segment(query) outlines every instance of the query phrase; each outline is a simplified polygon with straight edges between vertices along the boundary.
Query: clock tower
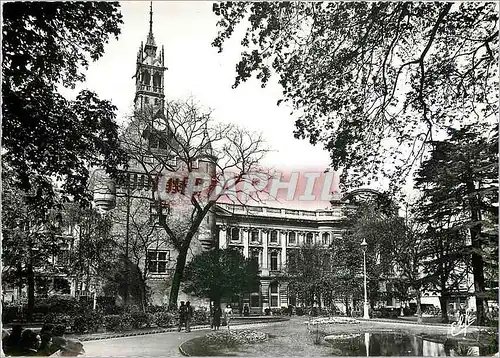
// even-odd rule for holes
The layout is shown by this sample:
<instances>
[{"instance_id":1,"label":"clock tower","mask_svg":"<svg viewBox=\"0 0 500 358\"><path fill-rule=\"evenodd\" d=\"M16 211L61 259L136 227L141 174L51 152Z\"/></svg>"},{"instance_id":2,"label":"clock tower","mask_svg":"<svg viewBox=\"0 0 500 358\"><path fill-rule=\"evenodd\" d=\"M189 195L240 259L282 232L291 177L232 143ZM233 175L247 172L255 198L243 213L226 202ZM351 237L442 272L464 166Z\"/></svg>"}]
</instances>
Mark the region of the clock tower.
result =
<instances>
[{"instance_id":1,"label":"clock tower","mask_svg":"<svg viewBox=\"0 0 500 358\"><path fill-rule=\"evenodd\" d=\"M157 53L157 48L153 33L153 20L152 1L150 4L150 12L149 31L145 46L142 41L137 56L135 80L136 78L136 89L134 101L135 109L140 110L148 106L151 106L160 110L164 107L164 75L166 68L164 64L164 48L162 45L161 52Z\"/></svg>"}]
</instances>

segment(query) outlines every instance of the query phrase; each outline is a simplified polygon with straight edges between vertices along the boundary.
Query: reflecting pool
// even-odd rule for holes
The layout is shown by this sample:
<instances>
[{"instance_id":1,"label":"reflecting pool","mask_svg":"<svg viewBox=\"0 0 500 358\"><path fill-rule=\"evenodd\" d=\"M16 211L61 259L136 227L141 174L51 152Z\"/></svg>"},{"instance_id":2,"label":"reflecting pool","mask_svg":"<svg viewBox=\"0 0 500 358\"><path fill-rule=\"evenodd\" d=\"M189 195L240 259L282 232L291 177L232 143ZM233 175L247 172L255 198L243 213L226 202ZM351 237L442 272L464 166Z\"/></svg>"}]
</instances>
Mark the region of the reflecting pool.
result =
<instances>
[{"instance_id":1,"label":"reflecting pool","mask_svg":"<svg viewBox=\"0 0 500 358\"><path fill-rule=\"evenodd\" d=\"M324 337L325 347L333 356L465 356L480 356L480 351L479 346L475 346L459 344L448 344L435 342L424 339L416 335L394 332L376 332L374 333L342 334L335 334Z\"/></svg>"}]
</instances>

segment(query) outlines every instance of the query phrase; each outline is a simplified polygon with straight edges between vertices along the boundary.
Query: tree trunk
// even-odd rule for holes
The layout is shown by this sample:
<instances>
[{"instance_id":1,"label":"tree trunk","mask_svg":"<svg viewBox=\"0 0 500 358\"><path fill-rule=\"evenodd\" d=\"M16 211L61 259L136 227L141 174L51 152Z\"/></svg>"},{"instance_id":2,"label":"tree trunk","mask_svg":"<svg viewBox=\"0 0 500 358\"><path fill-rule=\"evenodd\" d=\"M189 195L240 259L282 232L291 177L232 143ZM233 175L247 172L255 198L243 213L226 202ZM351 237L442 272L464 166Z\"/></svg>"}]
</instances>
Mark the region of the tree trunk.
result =
<instances>
[{"instance_id":1,"label":"tree trunk","mask_svg":"<svg viewBox=\"0 0 500 358\"><path fill-rule=\"evenodd\" d=\"M143 275L140 270L138 264L136 265L137 269L138 277L140 278L141 282L141 291L140 289L141 297L141 304L142 312L146 313L147 301L147 295L146 274Z\"/></svg>"},{"instance_id":2,"label":"tree trunk","mask_svg":"<svg viewBox=\"0 0 500 358\"><path fill-rule=\"evenodd\" d=\"M484 295L485 291L484 268L484 264L482 256L482 246L480 238L481 230L479 204L475 194L475 185L470 179L467 183L467 190L470 196L469 203L471 211L471 221L476 224L470 228L471 244L473 249L471 257L471 262L473 271L474 283L474 289L476 300L476 310L477 314L476 323L478 325L485 325Z\"/></svg>"},{"instance_id":3,"label":"tree trunk","mask_svg":"<svg viewBox=\"0 0 500 358\"><path fill-rule=\"evenodd\" d=\"M27 291L28 299L27 314L27 318L28 322L32 322L33 321L35 294L35 277L33 267L31 263L30 262L27 266Z\"/></svg>"},{"instance_id":4,"label":"tree trunk","mask_svg":"<svg viewBox=\"0 0 500 358\"><path fill-rule=\"evenodd\" d=\"M188 250L190 245L184 245L180 251L177 257L175 271L172 280L169 299L169 307L168 305L169 310L177 309L177 301L184 270L186 263Z\"/></svg>"},{"instance_id":5,"label":"tree trunk","mask_svg":"<svg viewBox=\"0 0 500 358\"><path fill-rule=\"evenodd\" d=\"M472 244L475 249L472 255L472 264L474 280L474 288L476 300L476 308L477 312L476 325L485 325L485 320L484 298L483 296L485 291L483 263L482 256L475 251L480 249L480 244L476 246L473 238ZM472 228L471 230L471 237L472 235Z\"/></svg>"},{"instance_id":6,"label":"tree trunk","mask_svg":"<svg viewBox=\"0 0 500 358\"><path fill-rule=\"evenodd\" d=\"M448 301L448 297L445 295L441 294L440 298L439 296L440 305L441 309L442 323L449 323L448 312L447 313Z\"/></svg>"},{"instance_id":7,"label":"tree trunk","mask_svg":"<svg viewBox=\"0 0 500 358\"><path fill-rule=\"evenodd\" d=\"M416 290L416 296L417 314L417 323L422 323L422 318L421 301L421 294L420 290Z\"/></svg>"}]
</instances>

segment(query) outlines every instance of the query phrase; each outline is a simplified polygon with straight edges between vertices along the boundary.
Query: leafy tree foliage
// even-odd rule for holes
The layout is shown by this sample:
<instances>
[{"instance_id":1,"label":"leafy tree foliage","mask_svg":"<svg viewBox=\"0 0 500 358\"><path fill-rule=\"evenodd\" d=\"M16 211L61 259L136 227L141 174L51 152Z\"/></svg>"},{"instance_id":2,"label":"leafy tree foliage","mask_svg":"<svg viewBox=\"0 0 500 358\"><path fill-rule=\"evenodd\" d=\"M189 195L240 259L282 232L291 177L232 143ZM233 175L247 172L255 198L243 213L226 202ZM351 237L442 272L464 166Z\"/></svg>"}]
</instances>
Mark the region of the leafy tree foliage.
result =
<instances>
[{"instance_id":1,"label":"leafy tree foliage","mask_svg":"<svg viewBox=\"0 0 500 358\"><path fill-rule=\"evenodd\" d=\"M308 306L312 306L316 302L321 308L322 304L328 305L331 302L321 302L321 296L327 301L332 296L333 288L335 282L330 259L330 250L318 244L306 244L296 250L288 254L288 262L285 271L285 277L288 282L289 291Z\"/></svg>"},{"instance_id":2,"label":"leafy tree foliage","mask_svg":"<svg viewBox=\"0 0 500 358\"><path fill-rule=\"evenodd\" d=\"M104 283L102 289L106 296L114 297L118 298L118 306L133 306L140 307L144 310L145 309L144 302L147 299L143 296L146 292L144 281L142 277L142 273L138 265L134 263L122 254L115 260L111 261L114 266L104 273Z\"/></svg>"},{"instance_id":3,"label":"leafy tree foliage","mask_svg":"<svg viewBox=\"0 0 500 358\"><path fill-rule=\"evenodd\" d=\"M428 287L424 272L425 263L430 253L424 233L425 229L422 224L415 221L408 209L410 205L407 203L406 212L406 216L403 221L399 221L400 225L400 234L395 237L393 241L394 245L394 263L396 267L397 277L394 282L394 286L400 299L406 301L415 298L417 307L417 319L420 324L422 322L421 299L423 289Z\"/></svg>"},{"instance_id":4,"label":"leafy tree foliage","mask_svg":"<svg viewBox=\"0 0 500 358\"><path fill-rule=\"evenodd\" d=\"M38 206L29 201L30 194L20 189L16 184L13 171L2 161L2 281L20 288L27 286L28 300L28 318L32 319L35 295L35 281L37 271L48 272L54 272L55 267L49 259L58 254L61 242L58 236L61 232L61 213L55 210L49 210L40 215Z\"/></svg>"},{"instance_id":5,"label":"leafy tree foliage","mask_svg":"<svg viewBox=\"0 0 500 358\"><path fill-rule=\"evenodd\" d=\"M424 162L416 180L417 187L423 192L421 201L417 205L416 213L419 219L429 225L429 230L443 236L458 238L462 243L456 245L455 250L460 251L465 248L474 277L474 287L477 309L477 324L484 324L484 300L487 296L485 278L485 264L490 278L492 271L498 272L498 238L497 234L498 202L498 129L478 124L466 126L459 130L449 129L449 139L433 142L433 150L429 159ZM458 252L451 252L446 255L459 256Z\"/></svg>"},{"instance_id":6,"label":"leafy tree foliage","mask_svg":"<svg viewBox=\"0 0 500 358\"><path fill-rule=\"evenodd\" d=\"M430 290L439 294L442 321L448 324L448 306L452 293L459 293L467 279L468 271L465 264L466 262L465 243L466 237L463 230L455 230L449 226L437 230L431 227L426 232L424 238L427 249L427 254L424 266L424 279Z\"/></svg>"},{"instance_id":7,"label":"leafy tree foliage","mask_svg":"<svg viewBox=\"0 0 500 358\"><path fill-rule=\"evenodd\" d=\"M77 294L81 294L85 291L99 290L101 282L105 279L114 268L119 257L117 252L119 247L117 238L113 235L112 228L113 223L112 217L102 214L93 208L83 208L76 203L68 203L64 206L63 217L63 221L66 233L71 238L69 259L66 268L68 274L75 279L75 287Z\"/></svg>"},{"instance_id":8,"label":"leafy tree foliage","mask_svg":"<svg viewBox=\"0 0 500 358\"><path fill-rule=\"evenodd\" d=\"M244 48L236 69L235 87L246 81L254 74L264 87L275 73L283 90L283 99L291 104L300 117L296 122L296 138L309 138L311 144L322 143L330 152L334 169L344 167L343 181L355 185L374 179L379 173L390 176L394 185L400 183L425 151L427 143L447 125L481 118L496 119L498 96L498 12L494 2L259 2L220 2L213 5L213 11L218 17L219 32L212 45L222 51L224 43L235 33L239 25L247 29L240 43Z\"/></svg>"},{"instance_id":9,"label":"leafy tree foliage","mask_svg":"<svg viewBox=\"0 0 500 358\"><path fill-rule=\"evenodd\" d=\"M369 298L372 303L394 296L394 290L389 287L385 292L381 292L379 282L388 282L389 286L393 284L397 275L394 269L398 256L399 240L405 235L405 223L397 214L397 209L389 196L382 193L371 191L358 191L347 198L345 213L347 217L345 230L341 239L335 239L328 248L323 245L305 245L289 255L285 276L291 290L304 302L309 305L316 303L329 306L333 303L333 299L345 299L346 304L363 296L363 254L361 243L364 238L368 244L366 254Z\"/></svg>"},{"instance_id":10,"label":"leafy tree foliage","mask_svg":"<svg viewBox=\"0 0 500 358\"><path fill-rule=\"evenodd\" d=\"M223 249L216 248L202 253L193 257L186 267L184 275L184 292L200 297L209 298L216 303L220 303L222 298L229 299L234 296L246 293L255 292L259 286L259 272L258 263L254 260L245 258L238 250L233 248Z\"/></svg>"},{"instance_id":11,"label":"leafy tree foliage","mask_svg":"<svg viewBox=\"0 0 500 358\"><path fill-rule=\"evenodd\" d=\"M2 109L3 114L2 127L4 153L2 157L14 170L16 178L15 184L25 191L35 190L32 199L40 203L40 210L56 204L53 182L54 178L61 184L63 196L84 202L90 198L85 190L89 176L88 166L103 166L111 172L124 158L117 145L117 126L115 122L115 107L109 102L98 98L96 94L88 90L81 91L73 102L67 100L58 92L58 86L74 88L76 82L84 80L83 70L87 68L89 60L96 60L102 56L105 44L111 36L117 37L120 32L119 26L122 22L118 3L78 2L11 2L3 4Z\"/></svg>"},{"instance_id":12,"label":"leafy tree foliage","mask_svg":"<svg viewBox=\"0 0 500 358\"><path fill-rule=\"evenodd\" d=\"M363 257L361 242L366 239L367 244L366 251L367 285L369 299L372 303L378 300L385 300L394 296L396 290L392 290L396 276L395 266L398 253L398 241L405 235L405 227L404 222L398 214L397 208L387 193L367 192L361 192L348 199L350 205L355 204L355 208L346 207L347 227L344 236L343 243L339 243L338 258L334 261L342 264L344 272L350 273L351 277L363 275ZM387 282L385 293L380 290L379 282ZM345 275L345 280L348 280L349 275ZM359 287L363 287L361 281Z\"/></svg>"}]
</instances>

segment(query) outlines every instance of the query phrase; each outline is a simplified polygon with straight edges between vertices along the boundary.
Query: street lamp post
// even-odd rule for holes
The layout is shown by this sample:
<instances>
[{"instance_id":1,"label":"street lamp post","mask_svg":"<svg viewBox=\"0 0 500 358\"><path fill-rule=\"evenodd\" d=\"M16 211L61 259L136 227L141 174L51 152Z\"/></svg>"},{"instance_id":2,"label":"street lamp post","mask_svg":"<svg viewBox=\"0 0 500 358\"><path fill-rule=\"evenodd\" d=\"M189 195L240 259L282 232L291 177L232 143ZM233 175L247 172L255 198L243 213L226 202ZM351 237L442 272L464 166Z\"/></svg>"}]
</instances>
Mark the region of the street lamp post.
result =
<instances>
[{"instance_id":1,"label":"street lamp post","mask_svg":"<svg viewBox=\"0 0 500 358\"><path fill-rule=\"evenodd\" d=\"M367 293L367 282L366 261L366 252L367 244L365 239L364 238L361 244L361 245L363 252L364 275L364 311L363 318L366 319L370 319L369 314L368 302Z\"/></svg>"}]
</instances>

